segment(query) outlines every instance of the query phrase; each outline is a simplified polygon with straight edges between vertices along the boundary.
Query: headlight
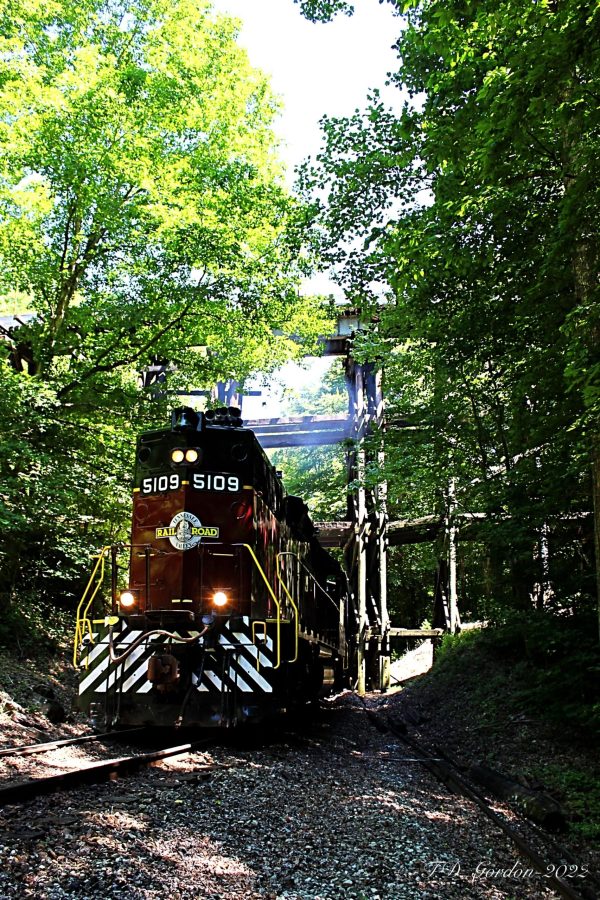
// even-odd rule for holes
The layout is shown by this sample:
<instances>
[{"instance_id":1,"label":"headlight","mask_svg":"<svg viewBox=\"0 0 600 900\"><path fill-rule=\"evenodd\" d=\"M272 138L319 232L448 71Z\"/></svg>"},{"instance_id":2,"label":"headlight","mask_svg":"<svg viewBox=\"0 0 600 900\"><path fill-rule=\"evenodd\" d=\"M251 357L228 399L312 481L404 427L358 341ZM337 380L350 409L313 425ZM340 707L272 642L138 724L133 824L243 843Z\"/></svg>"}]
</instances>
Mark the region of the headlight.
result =
<instances>
[{"instance_id":1,"label":"headlight","mask_svg":"<svg viewBox=\"0 0 600 900\"><path fill-rule=\"evenodd\" d=\"M137 601L136 595L130 591L125 591L120 594L119 600L120 606L126 609L129 609L135 605Z\"/></svg>"},{"instance_id":2,"label":"headlight","mask_svg":"<svg viewBox=\"0 0 600 900\"><path fill-rule=\"evenodd\" d=\"M228 598L226 594L222 591L217 591L213 596L213 604L218 607L224 607L228 602Z\"/></svg>"},{"instance_id":3,"label":"headlight","mask_svg":"<svg viewBox=\"0 0 600 900\"><path fill-rule=\"evenodd\" d=\"M197 449L191 448L185 451L185 460L189 463L193 463L197 462L199 457L199 453Z\"/></svg>"},{"instance_id":4,"label":"headlight","mask_svg":"<svg viewBox=\"0 0 600 900\"><path fill-rule=\"evenodd\" d=\"M171 459L173 463L179 464L184 460L185 456L183 449L174 449L171 453Z\"/></svg>"}]
</instances>

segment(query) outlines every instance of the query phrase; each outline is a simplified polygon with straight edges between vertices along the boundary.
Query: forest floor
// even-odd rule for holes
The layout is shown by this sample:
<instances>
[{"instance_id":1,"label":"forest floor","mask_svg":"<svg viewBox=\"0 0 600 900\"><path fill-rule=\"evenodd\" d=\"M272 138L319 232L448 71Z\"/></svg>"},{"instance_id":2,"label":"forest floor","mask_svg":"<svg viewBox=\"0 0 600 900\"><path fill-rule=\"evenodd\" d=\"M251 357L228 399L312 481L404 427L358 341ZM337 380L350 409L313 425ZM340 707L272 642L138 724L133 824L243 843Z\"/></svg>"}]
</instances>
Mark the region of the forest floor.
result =
<instances>
[{"instance_id":1,"label":"forest floor","mask_svg":"<svg viewBox=\"0 0 600 900\"><path fill-rule=\"evenodd\" d=\"M520 653L516 660L513 640L499 639L484 629L479 632L466 633L454 640L448 650L434 657L431 640L406 653L392 665L393 690L380 698L379 707L406 727L407 735L443 752L466 772L473 766L484 766L525 786L544 793L557 802L565 816L565 828L554 837L580 860L592 859L596 874L600 875L600 772L597 727L589 727L582 712L595 708L580 698L574 705L572 696L560 697L560 690L553 683L554 670L548 671L549 688L537 691L535 685L544 685L544 667L536 657L529 661ZM589 677L597 683L597 664L590 667ZM556 695L552 703L548 701L547 690L553 690ZM577 674L583 683L587 680L585 671ZM581 665L581 660L573 659L573 669Z\"/></svg>"},{"instance_id":2,"label":"forest floor","mask_svg":"<svg viewBox=\"0 0 600 900\"><path fill-rule=\"evenodd\" d=\"M554 837L571 852L581 873L587 869L599 875L598 837L600 833L599 766L594 738L584 728L562 727L544 717L544 710L527 704L528 695L522 691L523 667L519 668L505 646L491 653L489 639L450 642L436 657L434 668L430 641L403 655L392 667L394 686L388 694L370 693L366 699L367 707L404 724L407 734L433 747L439 747L465 767L482 763L531 787L544 790L558 801L567 814L567 830ZM344 860L331 862L347 877L337 887L331 884L331 895L315 858L305 861L300 843L297 849L298 873L306 864L306 875L313 888L284 874L296 814L288 774L305 766L307 783L315 776L315 819L302 807L303 829L314 829L316 835L323 827L319 785L331 784L352 787L353 765L364 781L364 791L373 780L373 797L386 796L384 813L394 797L408 820L416 802L421 809L422 840L431 853L437 844L434 831L429 837L427 822L439 824L441 791L425 772L421 775L412 762L399 763L409 774L386 775L382 767L395 756L388 737L375 738L376 731L355 717L362 707L357 698L346 692L326 712L330 736L325 742L319 733L308 735L305 748L279 746L246 755L250 766L266 765L271 755L284 770L283 792L266 799L279 805L291 804L281 848L275 842L271 850L276 856L280 848L283 857L261 881L249 881L240 894L221 888L209 896L289 898L368 897L480 897L485 898L542 896L542 886L508 883L453 883L443 869L430 876L422 871L420 887L393 886L391 871L411 871L415 857L410 847L404 847L397 831L395 841L390 843L390 870L387 889L376 879L374 888L359 890L352 884L373 884L372 877L352 870L352 848L355 841L375 841L365 846L378 846L381 839L374 819L365 818L357 832L350 822L339 821L337 848ZM77 681L68 662L19 660L0 654L0 747L62 738L89 730L82 716L73 707ZM60 867L42 840L38 850L44 862L24 896L53 898L83 896L75 883L68 890L54 868ZM446 871L451 856L468 869L495 845L485 826L474 826L463 847L458 843L443 843ZM197 821L194 828L217 834L239 826L240 808L236 822L219 820L233 800L239 802L239 785L231 783L214 808L206 821ZM329 745L340 755L340 748L356 747L354 763L326 759ZM156 897L149 878L129 896ZM246 861L254 874L259 868L250 839ZM133 799L148 790L149 781L132 782ZM464 805L456 799L456 808L447 823L461 821ZM248 822L255 823L256 807L248 793ZM15 851L14 885L17 890L21 856ZM214 870L213 847L205 861L209 872ZM256 788L265 791L264 770ZM92 889L83 893L93 899L101 894ZM412 783L418 794L403 795ZM560 859L551 859L546 851L547 863L559 865ZM112 897L126 896L116 886ZM177 896L195 897L201 894L183 892ZM11 875L5 884L6 896L13 896L8 890ZM587 882L579 881L573 886L580 890ZM28 872L25 855L22 862L23 872ZM190 790L184 778L182 790ZM76 828L71 840L77 844ZM61 883L63 888L47 887Z\"/></svg>"}]
</instances>

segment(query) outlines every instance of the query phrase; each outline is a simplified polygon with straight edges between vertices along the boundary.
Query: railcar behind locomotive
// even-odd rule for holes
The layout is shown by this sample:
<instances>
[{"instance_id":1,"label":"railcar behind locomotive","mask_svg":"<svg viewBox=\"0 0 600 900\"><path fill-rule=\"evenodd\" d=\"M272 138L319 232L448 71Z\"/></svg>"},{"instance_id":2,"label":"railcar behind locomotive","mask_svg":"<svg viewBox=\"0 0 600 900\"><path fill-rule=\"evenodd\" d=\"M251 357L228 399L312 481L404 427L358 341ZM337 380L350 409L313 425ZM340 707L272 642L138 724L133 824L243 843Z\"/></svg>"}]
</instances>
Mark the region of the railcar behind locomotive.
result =
<instances>
[{"instance_id":1,"label":"railcar behind locomotive","mask_svg":"<svg viewBox=\"0 0 600 900\"><path fill-rule=\"evenodd\" d=\"M338 562L319 545L304 502L286 494L282 482L251 430L245 428L236 409L203 414L183 406L172 413L170 428L140 434L137 442L131 543L127 548L129 581L125 590L118 591L120 547L104 547L78 611L74 657L80 671L79 705L105 727L139 725L231 726L260 719L342 687L348 674L348 582ZM93 610L108 559L112 569L112 608L110 614L94 618Z\"/></svg>"}]
</instances>

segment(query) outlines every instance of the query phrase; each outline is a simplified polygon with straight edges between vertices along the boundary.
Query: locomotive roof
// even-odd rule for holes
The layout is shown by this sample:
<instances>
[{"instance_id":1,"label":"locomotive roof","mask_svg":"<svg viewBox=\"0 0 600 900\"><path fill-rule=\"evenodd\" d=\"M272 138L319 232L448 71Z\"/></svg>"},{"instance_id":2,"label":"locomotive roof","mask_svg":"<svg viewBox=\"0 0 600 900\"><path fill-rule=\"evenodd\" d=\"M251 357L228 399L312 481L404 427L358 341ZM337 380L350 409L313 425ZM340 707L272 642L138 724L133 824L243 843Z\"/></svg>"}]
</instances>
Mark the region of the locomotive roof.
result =
<instances>
[{"instance_id":1,"label":"locomotive roof","mask_svg":"<svg viewBox=\"0 0 600 900\"><path fill-rule=\"evenodd\" d=\"M226 471L239 474L245 484L251 484L268 495L273 508L280 508L286 495L282 482L253 431L240 425L232 426L210 423L203 420L201 428L186 427L177 429L165 428L143 432L138 436L135 481L137 487L143 475L164 472L166 467L171 467L167 452L179 446L202 449L202 462L198 464L205 470L221 472Z\"/></svg>"}]
</instances>

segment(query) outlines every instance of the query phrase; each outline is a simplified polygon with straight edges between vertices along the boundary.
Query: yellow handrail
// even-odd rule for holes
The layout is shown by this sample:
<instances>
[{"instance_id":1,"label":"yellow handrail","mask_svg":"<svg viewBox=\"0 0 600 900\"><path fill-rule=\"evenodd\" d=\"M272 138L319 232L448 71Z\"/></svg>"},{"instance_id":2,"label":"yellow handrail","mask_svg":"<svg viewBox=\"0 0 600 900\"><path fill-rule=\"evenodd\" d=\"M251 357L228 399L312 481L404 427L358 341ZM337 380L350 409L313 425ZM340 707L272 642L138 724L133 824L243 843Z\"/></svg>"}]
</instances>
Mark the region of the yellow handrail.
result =
<instances>
[{"instance_id":1,"label":"yellow handrail","mask_svg":"<svg viewBox=\"0 0 600 900\"><path fill-rule=\"evenodd\" d=\"M256 666L258 672L260 669L260 649L257 645L257 634L258 626L262 626L263 630L263 636L262 640L266 645L267 639L267 627L266 622L259 620L252 620L252 634L253 644L257 647Z\"/></svg>"},{"instance_id":2,"label":"yellow handrail","mask_svg":"<svg viewBox=\"0 0 600 900\"><path fill-rule=\"evenodd\" d=\"M300 557L297 557L300 565L305 571L325 597L329 600L339 614L340 608L340 603L336 602L333 597L329 594L302 560Z\"/></svg>"},{"instance_id":3,"label":"yellow handrail","mask_svg":"<svg viewBox=\"0 0 600 900\"><path fill-rule=\"evenodd\" d=\"M276 554L276 564L277 578L290 602L295 614L296 626L294 631L295 635L295 656L288 662L296 662L298 658L299 644L299 610L291 595L281 577L280 558L283 556L291 556L297 559L297 555L291 552L287 551Z\"/></svg>"},{"instance_id":4,"label":"yellow handrail","mask_svg":"<svg viewBox=\"0 0 600 900\"><path fill-rule=\"evenodd\" d=\"M277 612L277 641L276 664L273 669L279 668L281 663L281 609L280 604L262 568L258 559L251 546L245 543L242 543L237 546L243 546L248 550L259 572L264 581L271 596L276 606Z\"/></svg>"},{"instance_id":5,"label":"yellow handrail","mask_svg":"<svg viewBox=\"0 0 600 900\"><path fill-rule=\"evenodd\" d=\"M94 600L103 582L105 567L105 562L107 555L110 550L110 545L102 548L98 556L93 556L97 561L77 608L76 617L76 626L74 642L73 665L77 668L78 656L78 650L83 640L86 629L93 644L93 636L91 624L88 614ZM92 589L96 577L97 581L93 590Z\"/></svg>"}]
</instances>

